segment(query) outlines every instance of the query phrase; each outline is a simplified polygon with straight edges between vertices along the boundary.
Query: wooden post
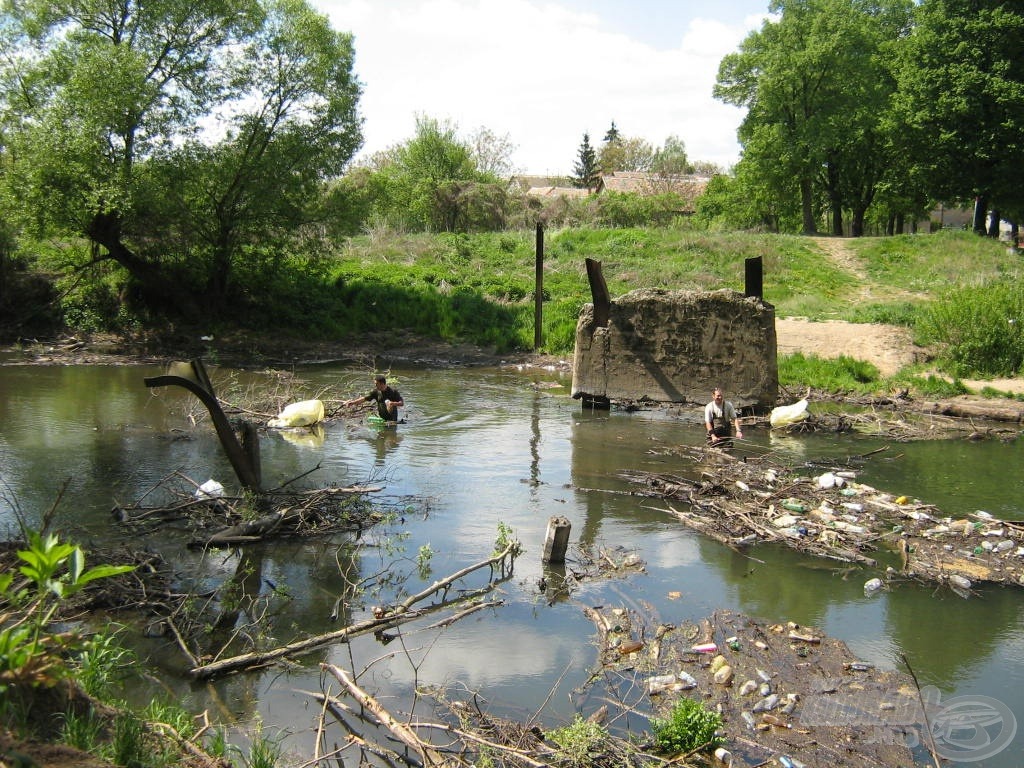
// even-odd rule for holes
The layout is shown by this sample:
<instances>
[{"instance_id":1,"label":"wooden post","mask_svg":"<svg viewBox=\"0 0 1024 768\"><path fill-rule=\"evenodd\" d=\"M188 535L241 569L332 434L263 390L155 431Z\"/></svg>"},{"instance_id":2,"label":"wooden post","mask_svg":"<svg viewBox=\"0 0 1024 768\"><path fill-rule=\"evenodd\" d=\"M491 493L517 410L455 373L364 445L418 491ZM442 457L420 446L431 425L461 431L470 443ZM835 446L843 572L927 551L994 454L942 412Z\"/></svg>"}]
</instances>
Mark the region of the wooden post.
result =
<instances>
[{"instance_id":1,"label":"wooden post","mask_svg":"<svg viewBox=\"0 0 1024 768\"><path fill-rule=\"evenodd\" d=\"M745 297L752 297L763 298L763 268L762 257L750 257L745 260Z\"/></svg>"},{"instance_id":2,"label":"wooden post","mask_svg":"<svg viewBox=\"0 0 1024 768\"><path fill-rule=\"evenodd\" d=\"M564 517L551 517L549 521L544 544L542 559L544 563L564 563L571 527L569 520Z\"/></svg>"},{"instance_id":3,"label":"wooden post","mask_svg":"<svg viewBox=\"0 0 1024 768\"><path fill-rule=\"evenodd\" d=\"M543 275L544 253L544 227L542 222L538 222L536 226L535 254L535 316L534 351L538 351L543 345Z\"/></svg>"}]
</instances>

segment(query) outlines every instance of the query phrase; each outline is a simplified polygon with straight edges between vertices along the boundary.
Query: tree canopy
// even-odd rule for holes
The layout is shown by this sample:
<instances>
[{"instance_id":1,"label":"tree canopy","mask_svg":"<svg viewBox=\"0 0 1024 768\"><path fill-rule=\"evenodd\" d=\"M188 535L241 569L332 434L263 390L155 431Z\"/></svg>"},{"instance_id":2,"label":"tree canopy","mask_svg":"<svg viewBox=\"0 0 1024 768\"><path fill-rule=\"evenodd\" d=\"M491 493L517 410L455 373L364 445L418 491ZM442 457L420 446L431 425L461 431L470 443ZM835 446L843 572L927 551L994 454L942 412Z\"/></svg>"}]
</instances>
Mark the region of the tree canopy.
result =
<instances>
[{"instance_id":1,"label":"tree canopy","mask_svg":"<svg viewBox=\"0 0 1024 768\"><path fill-rule=\"evenodd\" d=\"M305 221L322 180L340 173L362 142L357 109L360 87L353 74L352 36L333 31L327 20L301 0L242 0L127 2L113 6L100 0L69 0L60 4L31 0L5 4L1 23L11 48L0 69L7 160L1 184L16 220L42 236L87 238L92 261L112 260L129 273L146 306L180 312L213 311L230 296L232 271L259 243ZM206 307L193 302L198 287Z\"/></svg>"},{"instance_id":2,"label":"tree canopy","mask_svg":"<svg viewBox=\"0 0 1024 768\"><path fill-rule=\"evenodd\" d=\"M812 234L827 213L833 234L844 233L843 215L849 216L849 233L862 234L871 205L891 221L904 215L921 216L929 202L978 200L982 211L990 207L1016 219L1021 215L1021 188L1018 181L1024 123L1024 60L1017 53L1024 28L1024 9L997 0L774 0L769 8L774 15L742 42L740 49L722 60L714 93L720 100L748 108L738 134L743 147L744 185L754 184L778 204L793 198L796 189L802 231Z\"/></svg>"}]
</instances>

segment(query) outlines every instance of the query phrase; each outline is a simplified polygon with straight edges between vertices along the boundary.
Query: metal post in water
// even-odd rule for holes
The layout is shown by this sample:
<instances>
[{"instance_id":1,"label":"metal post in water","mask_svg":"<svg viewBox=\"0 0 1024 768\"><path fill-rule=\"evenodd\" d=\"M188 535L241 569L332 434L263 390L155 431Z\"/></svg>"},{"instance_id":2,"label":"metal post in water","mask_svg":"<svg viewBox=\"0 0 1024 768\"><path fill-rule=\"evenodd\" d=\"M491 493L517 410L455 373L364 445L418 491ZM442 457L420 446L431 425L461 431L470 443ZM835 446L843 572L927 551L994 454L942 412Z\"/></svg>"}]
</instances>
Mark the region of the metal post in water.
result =
<instances>
[{"instance_id":1,"label":"metal post in water","mask_svg":"<svg viewBox=\"0 0 1024 768\"><path fill-rule=\"evenodd\" d=\"M169 374L160 376L143 378L146 387L157 387L173 385L181 386L191 392L206 406L221 444L241 484L247 489L259 491L261 483L261 471L259 455L258 435L253 425L243 426L244 442L240 444L234 431L220 406L202 361L197 358L188 363L178 362L172 363Z\"/></svg>"},{"instance_id":2,"label":"metal post in water","mask_svg":"<svg viewBox=\"0 0 1024 768\"><path fill-rule=\"evenodd\" d=\"M535 318L534 351L538 351L543 346L543 275L544 253L544 227L542 222L538 222L536 226L535 289Z\"/></svg>"},{"instance_id":3,"label":"metal post in water","mask_svg":"<svg viewBox=\"0 0 1024 768\"><path fill-rule=\"evenodd\" d=\"M763 269L762 256L745 258L745 297L752 297L763 298Z\"/></svg>"}]
</instances>

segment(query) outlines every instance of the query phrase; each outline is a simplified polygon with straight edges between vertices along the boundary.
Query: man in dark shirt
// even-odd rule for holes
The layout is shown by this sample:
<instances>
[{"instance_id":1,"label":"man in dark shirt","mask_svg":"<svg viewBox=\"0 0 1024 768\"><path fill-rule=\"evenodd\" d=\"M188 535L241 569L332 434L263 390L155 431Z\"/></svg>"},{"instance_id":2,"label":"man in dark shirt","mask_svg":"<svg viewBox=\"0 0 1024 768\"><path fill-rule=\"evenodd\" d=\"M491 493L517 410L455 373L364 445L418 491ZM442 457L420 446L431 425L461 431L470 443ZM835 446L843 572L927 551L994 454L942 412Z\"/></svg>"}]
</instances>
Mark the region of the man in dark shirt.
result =
<instances>
[{"instance_id":1,"label":"man in dark shirt","mask_svg":"<svg viewBox=\"0 0 1024 768\"><path fill-rule=\"evenodd\" d=\"M399 422L399 408L404 406L404 402L399 392L393 388L387 385L385 375L375 375L375 387L366 395L345 401L342 405L347 406L371 401L376 403L378 415L384 420L390 422Z\"/></svg>"}]
</instances>

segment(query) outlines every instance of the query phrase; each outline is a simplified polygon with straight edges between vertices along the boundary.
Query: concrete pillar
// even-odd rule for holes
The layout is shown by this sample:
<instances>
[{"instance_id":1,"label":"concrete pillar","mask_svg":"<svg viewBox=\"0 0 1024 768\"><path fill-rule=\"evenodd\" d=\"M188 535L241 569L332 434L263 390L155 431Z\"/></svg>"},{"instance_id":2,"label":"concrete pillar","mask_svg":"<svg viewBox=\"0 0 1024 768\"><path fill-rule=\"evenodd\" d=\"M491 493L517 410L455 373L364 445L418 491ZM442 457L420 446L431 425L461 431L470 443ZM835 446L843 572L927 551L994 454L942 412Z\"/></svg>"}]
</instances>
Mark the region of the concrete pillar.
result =
<instances>
[{"instance_id":1,"label":"concrete pillar","mask_svg":"<svg viewBox=\"0 0 1024 768\"><path fill-rule=\"evenodd\" d=\"M564 517L550 517L544 543L542 560L546 563L564 563L571 527L569 520Z\"/></svg>"}]
</instances>

